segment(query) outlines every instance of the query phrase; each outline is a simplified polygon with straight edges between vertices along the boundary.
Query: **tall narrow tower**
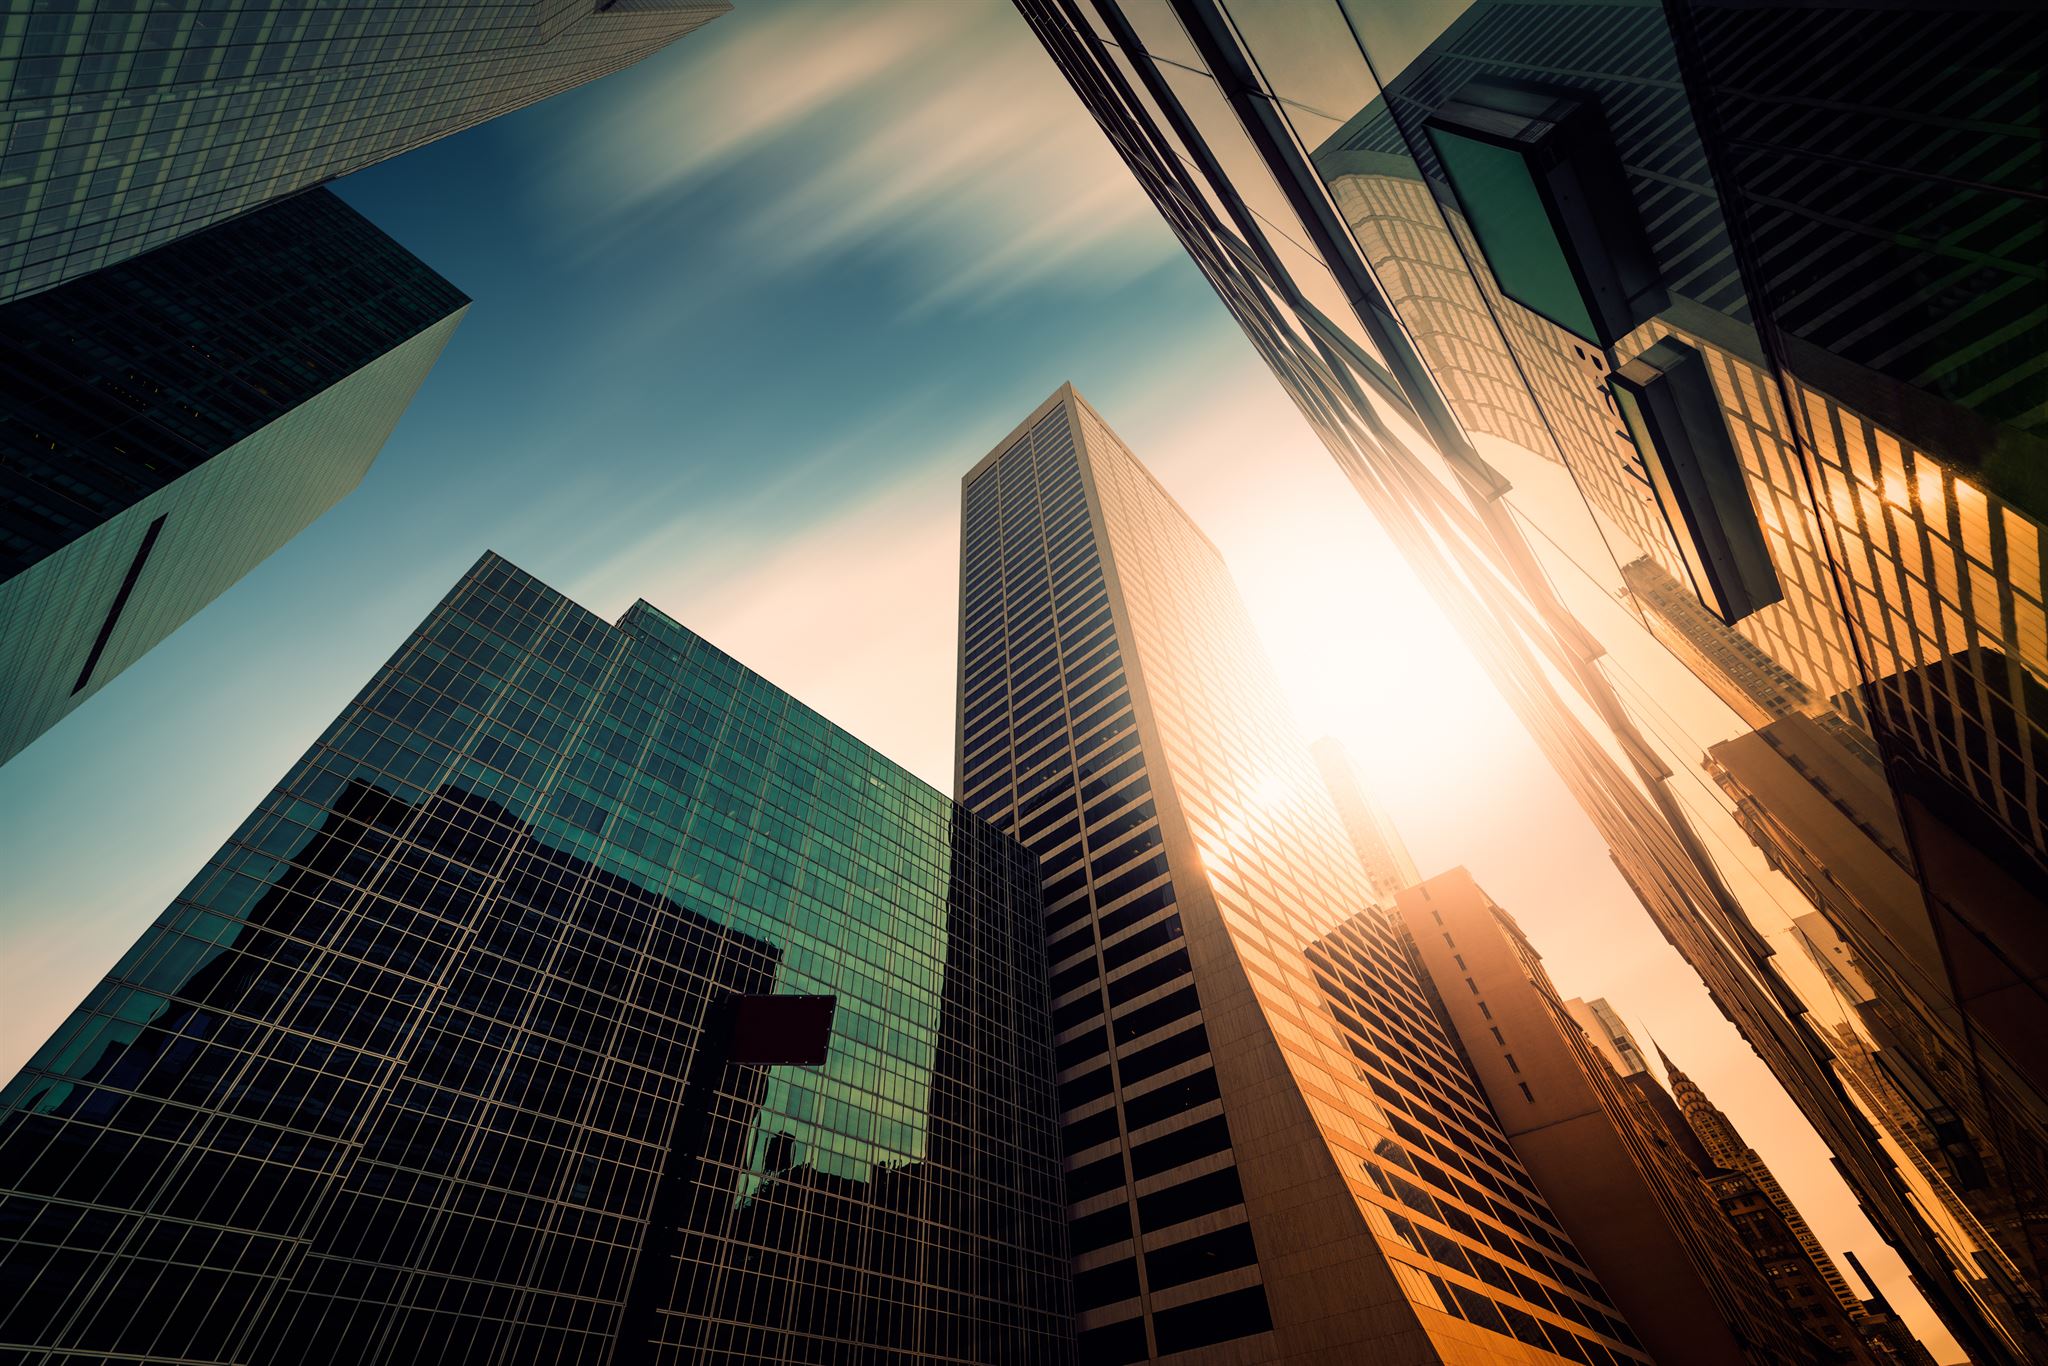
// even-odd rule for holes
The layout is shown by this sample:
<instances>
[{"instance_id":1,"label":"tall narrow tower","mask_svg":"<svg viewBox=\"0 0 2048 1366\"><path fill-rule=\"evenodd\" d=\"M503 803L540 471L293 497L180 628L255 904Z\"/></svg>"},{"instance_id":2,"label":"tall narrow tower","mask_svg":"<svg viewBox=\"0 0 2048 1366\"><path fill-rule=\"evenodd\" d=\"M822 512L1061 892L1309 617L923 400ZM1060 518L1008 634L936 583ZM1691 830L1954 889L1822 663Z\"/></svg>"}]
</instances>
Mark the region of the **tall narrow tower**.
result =
<instances>
[{"instance_id":1,"label":"tall narrow tower","mask_svg":"<svg viewBox=\"0 0 2048 1366\"><path fill-rule=\"evenodd\" d=\"M963 801L1041 856L1081 1353L1084 1360L1506 1362L1642 1360L1636 1342L1514 1156L1424 996L1293 722L1219 553L1085 402L1064 385L964 477L959 788Z\"/></svg>"},{"instance_id":2,"label":"tall narrow tower","mask_svg":"<svg viewBox=\"0 0 2048 1366\"><path fill-rule=\"evenodd\" d=\"M1495 904L1464 869L1457 868L1401 892L1396 910L1413 935L1419 959L1508 1137L1620 1307L1640 1326L1647 1346L1661 1366L1850 1362L1856 1338L1844 1318L1819 1326L1788 1304L1759 1272L1748 1242L1727 1222L1697 1168L1665 1135L1664 1120L1638 1086L1628 1084L1609 1060L1641 1057L1604 1000L1593 1017L1606 1046L1586 1036L1572 1007L1560 998L1537 949L1509 912Z\"/></svg>"},{"instance_id":3,"label":"tall narrow tower","mask_svg":"<svg viewBox=\"0 0 2048 1366\"><path fill-rule=\"evenodd\" d=\"M1398 830L1364 789L1343 745L1333 737L1323 737L1312 744L1311 751L1344 827L1364 867L1375 892L1383 902L1390 902L1400 890L1422 880Z\"/></svg>"}]
</instances>

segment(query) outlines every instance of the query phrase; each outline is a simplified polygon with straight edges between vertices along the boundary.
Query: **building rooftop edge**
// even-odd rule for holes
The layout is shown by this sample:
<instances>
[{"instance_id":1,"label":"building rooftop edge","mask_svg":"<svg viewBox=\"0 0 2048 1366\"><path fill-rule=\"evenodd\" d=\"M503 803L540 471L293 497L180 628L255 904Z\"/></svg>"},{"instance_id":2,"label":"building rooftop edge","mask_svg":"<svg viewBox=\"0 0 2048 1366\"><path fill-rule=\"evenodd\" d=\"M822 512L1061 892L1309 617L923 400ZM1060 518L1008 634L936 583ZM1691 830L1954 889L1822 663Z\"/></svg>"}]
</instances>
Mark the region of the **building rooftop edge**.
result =
<instances>
[{"instance_id":1,"label":"building rooftop edge","mask_svg":"<svg viewBox=\"0 0 2048 1366\"><path fill-rule=\"evenodd\" d=\"M964 805L952 792L933 783L804 700L801 696L771 679L642 597L637 597L608 627L629 634L626 623L637 614L649 615L681 632L699 645L732 662L737 669L763 683L897 773L945 802L955 816L966 816L1014 844L1022 844ZM602 616L497 551L486 548L469 569L457 579L457 584L491 564L500 565L554 594L595 620L603 623Z\"/></svg>"},{"instance_id":2,"label":"building rooftop edge","mask_svg":"<svg viewBox=\"0 0 2048 1366\"><path fill-rule=\"evenodd\" d=\"M962 476L962 490L1053 408L1071 397L1079 397L1071 381L1063 381L1047 398L1042 401L1021 421Z\"/></svg>"}]
</instances>

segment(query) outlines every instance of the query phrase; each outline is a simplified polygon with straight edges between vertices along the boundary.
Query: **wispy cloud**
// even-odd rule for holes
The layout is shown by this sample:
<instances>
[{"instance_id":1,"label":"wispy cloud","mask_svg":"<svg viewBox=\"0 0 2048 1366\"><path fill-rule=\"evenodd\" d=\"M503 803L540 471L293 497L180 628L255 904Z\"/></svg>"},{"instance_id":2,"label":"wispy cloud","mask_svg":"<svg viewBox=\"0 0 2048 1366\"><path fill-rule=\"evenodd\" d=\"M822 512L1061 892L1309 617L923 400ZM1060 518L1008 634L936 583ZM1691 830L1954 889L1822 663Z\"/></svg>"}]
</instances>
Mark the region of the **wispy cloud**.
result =
<instances>
[{"instance_id":1,"label":"wispy cloud","mask_svg":"<svg viewBox=\"0 0 2048 1366\"><path fill-rule=\"evenodd\" d=\"M716 184L732 201L729 235L758 269L793 270L857 255L903 272L911 283L906 310L969 306L1056 282L1097 289L1136 277L1175 254L1167 231L1046 57L1006 5L909 2L841 8L770 4L745 7L687 40L660 79L634 82L581 126L561 150L552 186L554 200L587 245L599 239L587 226L638 222Z\"/></svg>"},{"instance_id":2,"label":"wispy cloud","mask_svg":"<svg viewBox=\"0 0 2048 1366\"><path fill-rule=\"evenodd\" d=\"M598 567L564 585L571 596L609 618L640 595L933 784L950 791L957 587L959 454L949 443L906 457L900 475L803 519L801 535L790 535L788 480L745 496L686 506L677 514L620 532L615 553ZM827 453L840 464L870 452L895 426L888 413ZM820 461L806 467L823 476Z\"/></svg>"},{"instance_id":3,"label":"wispy cloud","mask_svg":"<svg viewBox=\"0 0 2048 1366\"><path fill-rule=\"evenodd\" d=\"M700 467L685 467L665 483L647 489L621 507L615 486L595 485L579 507L549 509L501 533L515 543L529 535L546 536L565 548L564 561L595 566L564 585L578 600L610 614L658 580L689 588L735 578L735 566L752 566L762 558L763 548L805 539L850 504L859 505L905 483L941 477L959 457L949 446L913 449L915 417L937 399L937 389L919 385L891 398L771 472L736 484L719 484ZM737 447L724 456L744 463L765 465L765 452ZM561 526L577 525L573 540L563 545Z\"/></svg>"}]
</instances>

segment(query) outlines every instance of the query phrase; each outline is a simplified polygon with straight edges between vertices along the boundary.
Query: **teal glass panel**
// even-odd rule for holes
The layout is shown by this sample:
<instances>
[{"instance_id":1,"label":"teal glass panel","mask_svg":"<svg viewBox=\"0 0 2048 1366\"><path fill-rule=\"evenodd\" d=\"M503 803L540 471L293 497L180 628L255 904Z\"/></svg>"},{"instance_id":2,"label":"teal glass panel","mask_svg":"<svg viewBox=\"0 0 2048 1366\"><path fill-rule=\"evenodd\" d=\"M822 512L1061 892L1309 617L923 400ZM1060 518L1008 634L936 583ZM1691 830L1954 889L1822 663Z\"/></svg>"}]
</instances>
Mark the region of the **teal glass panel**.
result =
<instances>
[{"instance_id":1,"label":"teal glass panel","mask_svg":"<svg viewBox=\"0 0 2048 1366\"><path fill-rule=\"evenodd\" d=\"M1506 295L1585 340L1597 342L1595 325L1526 159L1520 152L1433 126L1428 130L1493 274Z\"/></svg>"}]
</instances>

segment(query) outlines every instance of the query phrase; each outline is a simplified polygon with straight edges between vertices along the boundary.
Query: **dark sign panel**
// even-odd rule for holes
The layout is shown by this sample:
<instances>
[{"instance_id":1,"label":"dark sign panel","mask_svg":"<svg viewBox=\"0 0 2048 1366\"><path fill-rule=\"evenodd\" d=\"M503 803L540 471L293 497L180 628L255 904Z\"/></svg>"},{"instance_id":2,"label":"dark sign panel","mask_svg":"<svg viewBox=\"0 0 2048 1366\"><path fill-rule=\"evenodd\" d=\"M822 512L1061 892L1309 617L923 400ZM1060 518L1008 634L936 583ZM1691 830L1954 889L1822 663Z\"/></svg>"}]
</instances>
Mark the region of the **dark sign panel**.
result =
<instances>
[{"instance_id":1,"label":"dark sign panel","mask_svg":"<svg viewBox=\"0 0 2048 1366\"><path fill-rule=\"evenodd\" d=\"M825 1062L837 997L833 995L745 995L734 999L731 1061L742 1064L819 1066Z\"/></svg>"}]
</instances>

